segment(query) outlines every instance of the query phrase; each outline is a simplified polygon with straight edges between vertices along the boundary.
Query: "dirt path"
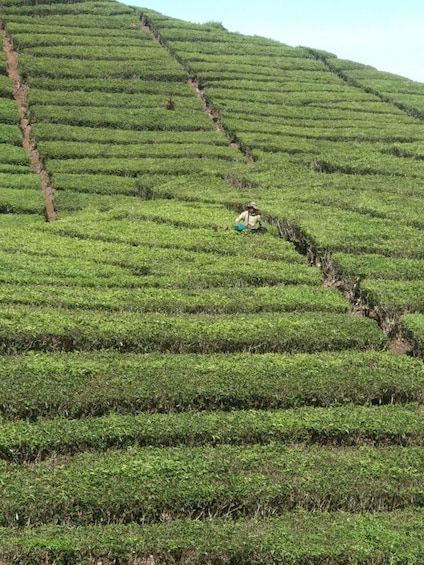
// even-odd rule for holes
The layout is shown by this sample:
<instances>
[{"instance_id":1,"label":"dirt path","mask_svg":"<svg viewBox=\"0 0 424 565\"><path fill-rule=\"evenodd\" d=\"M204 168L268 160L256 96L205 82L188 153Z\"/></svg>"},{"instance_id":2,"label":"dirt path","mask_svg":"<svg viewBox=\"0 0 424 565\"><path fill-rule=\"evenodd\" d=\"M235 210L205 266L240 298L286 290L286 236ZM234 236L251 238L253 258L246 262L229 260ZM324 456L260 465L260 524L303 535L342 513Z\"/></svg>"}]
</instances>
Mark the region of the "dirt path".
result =
<instances>
[{"instance_id":1,"label":"dirt path","mask_svg":"<svg viewBox=\"0 0 424 565\"><path fill-rule=\"evenodd\" d=\"M21 118L20 123L23 139L22 144L30 159L31 166L41 178L41 184L46 204L46 219L50 222L56 220L57 216L54 203L54 190L47 172L45 168L38 150L32 138L30 121L28 115L28 108L26 96L26 86L23 82L20 75L18 65L18 54L14 49L11 41L5 30L1 29L0 32L2 34L4 42L4 50L6 54L7 67L8 75L14 85L13 96L17 103Z\"/></svg>"}]
</instances>

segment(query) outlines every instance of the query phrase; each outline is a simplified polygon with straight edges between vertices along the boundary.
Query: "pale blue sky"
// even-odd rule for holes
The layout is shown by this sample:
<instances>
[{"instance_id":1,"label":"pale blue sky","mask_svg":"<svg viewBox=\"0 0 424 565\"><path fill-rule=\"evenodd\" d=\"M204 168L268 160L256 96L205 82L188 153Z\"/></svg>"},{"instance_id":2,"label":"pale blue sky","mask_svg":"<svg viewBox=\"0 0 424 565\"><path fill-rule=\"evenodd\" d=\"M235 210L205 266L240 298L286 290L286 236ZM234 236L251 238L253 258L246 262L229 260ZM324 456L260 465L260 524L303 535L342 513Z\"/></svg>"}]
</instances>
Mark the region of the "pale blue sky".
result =
<instances>
[{"instance_id":1,"label":"pale blue sky","mask_svg":"<svg viewBox=\"0 0 424 565\"><path fill-rule=\"evenodd\" d=\"M211 2L199 0L123 0L126 5L145 7L175 18L197 23L212 21L220 22L230 31L272 38L292 46L302 45L332 52L340 58L347 59L373 66L380 70L401 75L424 83L424 0L254 0L215 0Z\"/></svg>"}]
</instances>

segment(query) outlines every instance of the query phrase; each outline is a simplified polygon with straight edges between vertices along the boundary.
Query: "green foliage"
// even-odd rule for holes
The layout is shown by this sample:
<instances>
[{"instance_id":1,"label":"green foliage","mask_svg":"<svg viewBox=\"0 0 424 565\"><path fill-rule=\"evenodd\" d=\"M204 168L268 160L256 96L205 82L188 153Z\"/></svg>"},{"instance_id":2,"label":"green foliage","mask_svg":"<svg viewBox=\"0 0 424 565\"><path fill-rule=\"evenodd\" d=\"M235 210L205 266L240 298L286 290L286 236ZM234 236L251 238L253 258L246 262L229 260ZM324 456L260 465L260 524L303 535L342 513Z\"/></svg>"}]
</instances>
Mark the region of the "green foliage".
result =
<instances>
[{"instance_id":1,"label":"green foliage","mask_svg":"<svg viewBox=\"0 0 424 565\"><path fill-rule=\"evenodd\" d=\"M113 30L105 36L98 35L92 30L67 30L62 27L47 26L41 26L34 23L28 26L22 25L16 25L12 24L8 24L8 29L13 35L13 40L20 50L43 47L66 46L97 46L97 48L104 46L107 48L111 46L111 37L113 37L113 44L117 47L136 47L144 49L148 44L151 45L151 34L142 30L132 31L130 32Z\"/></svg>"},{"instance_id":2,"label":"green foliage","mask_svg":"<svg viewBox=\"0 0 424 565\"><path fill-rule=\"evenodd\" d=\"M7 6L6 12L9 16L16 14L20 16L41 17L61 15L65 17L71 14L78 17L82 14L94 14L96 19L100 16L114 16L124 14L133 15L133 10L127 6L117 2L108 1L98 2L94 2L79 0L75 2L68 0L64 2L54 2L54 1L38 3L34 2L25 2L18 6L12 4Z\"/></svg>"},{"instance_id":3,"label":"green foliage","mask_svg":"<svg viewBox=\"0 0 424 565\"><path fill-rule=\"evenodd\" d=\"M148 113L136 109L118 108L111 107L107 108L71 106L49 106L42 105L31 107L30 113L38 122L55 123L76 126L125 129L145 131L154 130L201 131L199 130L211 131L210 120L199 111L186 108L182 108L177 112L170 112L163 106L150 109Z\"/></svg>"},{"instance_id":4,"label":"green foliage","mask_svg":"<svg viewBox=\"0 0 424 565\"><path fill-rule=\"evenodd\" d=\"M133 158L148 159L152 158L167 159L177 158L208 159L219 159L231 161L242 161L243 159L238 150L227 146L198 143L188 143L182 144L169 143L148 144L150 143L125 144L85 143L62 141L58 142L54 141L50 142L39 142L39 149L44 159L76 159L117 158L128 159Z\"/></svg>"},{"instance_id":5,"label":"green foliage","mask_svg":"<svg viewBox=\"0 0 424 565\"><path fill-rule=\"evenodd\" d=\"M143 61L146 66L162 64L171 64L172 62L169 57L158 44L152 41L139 43L133 46L121 46L108 44L98 47L97 38L94 38L89 48L85 45L64 45L54 46L50 45L28 48L25 49L25 54L38 58L72 59L95 60L97 65L97 61L107 61L111 62L132 60L135 61Z\"/></svg>"},{"instance_id":6,"label":"green foliage","mask_svg":"<svg viewBox=\"0 0 424 565\"><path fill-rule=\"evenodd\" d=\"M219 146L228 146L226 138L220 133L215 131L156 131L158 130L140 132L140 131L116 129L104 128L92 128L80 126L73 126L62 124L37 123L32 127L38 139L45 141L59 141L93 143L99 143L102 138L104 147L115 144L163 144L170 143L182 145L186 143L197 144L201 143Z\"/></svg>"},{"instance_id":7,"label":"green foliage","mask_svg":"<svg viewBox=\"0 0 424 565\"><path fill-rule=\"evenodd\" d=\"M0 143L0 156L3 164L8 164L22 166L29 166L29 159L28 155L23 148L15 145L11 145L7 143Z\"/></svg>"},{"instance_id":8,"label":"green foliage","mask_svg":"<svg viewBox=\"0 0 424 565\"><path fill-rule=\"evenodd\" d=\"M15 420L19 419L60 416L71 419L112 413L137 414L144 411L166 413L171 412L215 410L233 411L237 420L237 409L286 409L307 406L380 405L413 402L423 403L424 368L419 360L388 352L362 351L323 352L311 354L270 354L254 355L247 353L207 355L135 354L116 354L112 351L45 354L37 352L3 358L0 370L1 409L3 417Z\"/></svg>"},{"instance_id":9,"label":"green foliage","mask_svg":"<svg viewBox=\"0 0 424 565\"><path fill-rule=\"evenodd\" d=\"M389 73L382 73L371 67L335 58L328 61L336 68L344 72L349 79L353 81L361 87L376 94L388 102L406 111L411 115L415 115L422 118L424 114L424 86L420 84L400 76Z\"/></svg>"},{"instance_id":10,"label":"green foliage","mask_svg":"<svg viewBox=\"0 0 424 565\"><path fill-rule=\"evenodd\" d=\"M12 527L17 520L37 526L53 521L65 525L101 524L112 520L117 523L151 523L160 521L165 512L168 519L230 516L235 517L264 517L292 510L365 512L410 509L421 504L423 493L422 481L423 465L422 448L343 448L330 450L315 446L286 446L271 445L162 448L147 447L112 450L104 454L82 453L69 460L58 458L54 465L49 461L26 465L11 464L0 470L3 494L0 503L2 527Z\"/></svg>"},{"instance_id":11,"label":"green foliage","mask_svg":"<svg viewBox=\"0 0 424 565\"><path fill-rule=\"evenodd\" d=\"M193 446L229 444L242 445L277 443L291 444L296 443L342 446L372 445L377 446L398 444L407 447L424 445L424 435L422 427L423 407L412 405L402 407L390 405L382 407L358 407L347 405L341 408L299 408L280 411L266 411L256 410L231 412L192 412L161 414L121 415L113 414L96 418L71 420L56 418L45 420L13 422L3 422L0 434L0 458L21 463L54 455L68 455L84 451L104 451L111 448L125 448L132 445L161 447L170 446Z\"/></svg>"},{"instance_id":12,"label":"green foliage","mask_svg":"<svg viewBox=\"0 0 424 565\"><path fill-rule=\"evenodd\" d=\"M78 25L82 19L78 19L77 25L73 26L71 22L75 21L75 16L71 18L56 18L54 23L51 17L35 18L24 17L20 18L16 16L7 18L7 30L17 42L23 37L24 41L22 47L31 46L33 41L38 45L57 45L57 36L62 37L64 41L68 41L72 44L78 43L80 37L86 38L91 44L98 40L102 44L102 39L107 41L110 45L110 38L116 39L119 43L126 40L130 43L134 41L145 40L151 40L151 33L141 30L138 25L130 25L138 22L132 19L128 26L122 24L121 18L107 18L97 17L94 19L87 15L83 18L87 22L97 24L93 26ZM103 25L108 25L108 29L107 36L105 36ZM29 44L26 46L26 38L30 38ZM74 42L72 37L76 37ZM47 39L52 38L51 42Z\"/></svg>"},{"instance_id":13,"label":"green foliage","mask_svg":"<svg viewBox=\"0 0 424 565\"><path fill-rule=\"evenodd\" d=\"M15 190L36 190L41 191L41 184L39 176L35 174L34 175L32 171L28 171L27 174L0 174L0 187L7 188L12 188Z\"/></svg>"},{"instance_id":14,"label":"green foliage","mask_svg":"<svg viewBox=\"0 0 424 565\"><path fill-rule=\"evenodd\" d=\"M3 0L1 20L16 50L28 100L32 137L54 186L59 221L46 224L41 215L40 181L21 146L18 112L3 55L0 62L1 212L30 212L1 215L0 232L0 385L1 519L0 561L30 563L252 563L417 563L422 561L422 437L423 365L419 359L387 352L389 342L374 320L348 314L343 294L322 285L322 272L310 264L322 265L329 285L333 280L374 313L383 327L393 316L416 357L423 357L422 302L422 85L304 48L293 48L268 39L229 33L215 22L193 24L114 2ZM258 200L269 232L259 237L229 229L250 200ZM159 42L143 23L160 33Z\"/></svg>"},{"instance_id":15,"label":"green foliage","mask_svg":"<svg viewBox=\"0 0 424 565\"><path fill-rule=\"evenodd\" d=\"M408 314L402 317L404 328L405 336L413 343L414 349L414 353L418 356L422 357L424 353L424 316L421 314Z\"/></svg>"},{"instance_id":16,"label":"green foliage","mask_svg":"<svg viewBox=\"0 0 424 565\"><path fill-rule=\"evenodd\" d=\"M6 124L19 125L20 117L16 103L14 100L5 98L0 98L0 119L2 124Z\"/></svg>"},{"instance_id":17,"label":"green foliage","mask_svg":"<svg viewBox=\"0 0 424 565\"><path fill-rule=\"evenodd\" d=\"M407 259L424 259L422 231L416 228L388 219L372 217L358 213L311 203L307 204L294 201L284 205L275 201L274 212L274 217L281 217L284 213L307 234L313 234L314 242L320 250L331 249L335 252L349 254L375 254Z\"/></svg>"},{"instance_id":18,"label":"green foliage","mask_svg":"<svg viewBox=\"0 0 424 565\"><path fill-rule=\"evenodd\" d=\"M187 78L185 71L170 59L164 60L159 67L152 60L149 65L143 60L138 59L125 61L96 60L96 64L89 60L77 59L67 59L51 57L35 57L24 54L20 57L21 71L24 77L33 76L52 78L62 78L81 77L104 79L109 78L137 78L147 80L178 81L183 81Z\"/></svg>"},{"instance_id":19,"label":"green foliage","mask_svg":"<svg viewBox=\"0 0 424 565\"><path fill-rule=\"evenodd\" d=\"M64 33L71 33L76 30L80 34L85 29L89 35L104 35L104 30L107 29L109 34L118 29L120 35L123 31L137 34L138 19L124 7L123 9L127 14L110 16L74 13L71 15L64 14L40 15L40 19L44 28L48 33L50 26L59 27L64 30ZM6 29L8 30L11 23L15 25L17 29L32 28L32 24L31 9L27 10L31 13L25 15L21 15L21 7L16 6L11 10L4 10L4 15L6 22ZM78 12L78 2L73 10ZM123 6L118 3L113 3L114 5ZM104 2L97 5L104 6ZM56 7L61 4L55 3Z\"/></svg>"},{"instance_id":20,"label":"green foliage","mask_svg":"<svg viewBox=\"0 0 424 565\"><path fill-rule=\"evenodd\" d=\"M45 210L45 201L41 192L41 191L36 192L32 189L23 189L17 190L14 188L9 189L7 188L0 188L0 214L9 213L23 213L44 214Z\"/></svg>"},{"instance_id":21,"label":"green foliage","mask_svg":"<svg viewBox=\"0 0 424 565\"><path fill-rule=\"evenodd\" d=\"M253 353L276 352L290 352L294 353L358 348L371 349L381 349L386 343L386 338L372 320L350 317L343 314L318 312L308 313L261 314L219 315L196 314L183 318L174 315L156 314L131 315L130 319L126 313L70 312L66 310L16 306L0 308L0 321L1 353L11 354L28 350L51 351L83 351L109 349L120 351L137 352L210 353L248 351Z\"/></svg>"},{"instance_id":22,"label":"green foliage","mask_svg":"<svg viewBox=\"0 0 424 565\"><path fill-rule=\"evenodd\" d=\"M158 559L165 565L172 565L189 560L205 565L211 562L222 564L232 561L249 565L264 563L302 565L307 562L358 563L372 562L376 565L385 565L389 563L419 563L423 557L423 519L422 510L407 510L390 512L378 512L359 514L352 514L344 512L322 512L306 513L301 510L263 519L242 519L235 521L230 518L209 518L205 520L167 520L157 524L143 524L88 526L73 527L58 525L24 529L0 529L3 540L0 556L7 561L18 560L35 563L47 559L87 563L114 555L125 565L133 564L135 560L145 561Z\"/></svg>"},{"instance_id":23,"label":"green foliage","mask_svg":"<svg viewBox=\"0 0 424 565\"><path fill-rule=\"evenodd\" d=\"M28 95L30 105L78 106L101 107L104 111L109 107L117 108L121 107L139 109L151 111L152 110L166 107L167 100L162 94L157 95L144 93L140 94L101 93L97 92L93 94L82 91L54 91L31 89ZM187 92L186 95L177 95L172 97L176 108L190 109L194 111L201 109L200 102Z\"/></svg>"},{"instance_id":24,"label":"green foliage","mask_svg":"<svg viewBox=\"0 0 424 565\"><path fill-rule=\"evenodd\" d=\"M206 289L187 290L137 288L127 289L118 288L104 289L87 288L54 285L55 287L39 285L27 288L12 284L0 289L0 303L6 304L51 305L62 308L112 311L159 312L178 314L202 312L212 314L275 312L303 311L346 312L349 305L337 291L308 285L300 285L280 287L257 287Z\"/></svg>"},{"instance_id":25,"label":"green foliage","mask_svg":"<svg viewBox=\"0 0 424 565\"><path fill-rule=\"evenodd\" d=\"M363 253L358 255L342 253L333 253L332 258L336 265L337 269L340 269L343 278L349 278L354 277L378 279L387 279L411 281L422 278L422 274L424 267L423 259L401 258L372 254Z\"/></svg>"},{"instance_id":26,"label":"green foliage","mask_svg":"<svg viewBox=\"0 0 424 565\"><path fill-rule=\"evenodd\" d=\"M362 291L367 295L369 302L387 310L397 312L417 312L424 313L424 288L423 281L399 281L374 279L369 281L364 281L361 286Z\"/></svg>"},{"instance_id":27,"label":"green foliage","mask_svg":"<svg viewBox=\"0 0 424 565\"><path fill-rule=\"evenodd\" d=\"M3 97L9 97L12 95L13 87L12 81L10 81L10 80L7 76L0 74L0 96Z\"/></svg>"},{"instance_id":28,"label":"green foliage","mask_svg":"<svg viewBox=\"0 0 424 565\"><path fill-rule=\"evenodd\" d=\"M0 148L4 149L5 148L3 144L8 144L18 146L22 144L22 134L20 129L18 125L12 125L4 123L0 123ZM16 114L14 121L18 123L19 119L16 119Z\"/></svg>"}]
</instances>

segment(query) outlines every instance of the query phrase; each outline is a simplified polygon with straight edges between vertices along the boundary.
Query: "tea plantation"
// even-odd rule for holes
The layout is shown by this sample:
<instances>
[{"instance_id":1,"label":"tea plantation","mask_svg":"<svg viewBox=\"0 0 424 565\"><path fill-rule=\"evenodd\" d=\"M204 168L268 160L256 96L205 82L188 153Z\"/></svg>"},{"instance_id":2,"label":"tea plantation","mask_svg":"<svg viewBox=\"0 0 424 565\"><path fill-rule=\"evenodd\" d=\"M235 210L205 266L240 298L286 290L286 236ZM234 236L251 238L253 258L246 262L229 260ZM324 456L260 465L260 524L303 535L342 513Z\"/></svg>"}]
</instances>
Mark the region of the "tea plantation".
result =
<instances>
[{"instance_id":1,"label":"tea plantation","mask_svg":"<svg viewBox=\"0 0 424 565\"><path fill-rule=\"evenodd\" d=\"M291 47L269 39L227 32L220 23L194 24L114 1L0 0L0 302L0 563L33 565L416 564L424 562L424 85L308 47ZM258 201L267 233L236 232L231 226L250 200Z\"/></svg>"}]
</instances>

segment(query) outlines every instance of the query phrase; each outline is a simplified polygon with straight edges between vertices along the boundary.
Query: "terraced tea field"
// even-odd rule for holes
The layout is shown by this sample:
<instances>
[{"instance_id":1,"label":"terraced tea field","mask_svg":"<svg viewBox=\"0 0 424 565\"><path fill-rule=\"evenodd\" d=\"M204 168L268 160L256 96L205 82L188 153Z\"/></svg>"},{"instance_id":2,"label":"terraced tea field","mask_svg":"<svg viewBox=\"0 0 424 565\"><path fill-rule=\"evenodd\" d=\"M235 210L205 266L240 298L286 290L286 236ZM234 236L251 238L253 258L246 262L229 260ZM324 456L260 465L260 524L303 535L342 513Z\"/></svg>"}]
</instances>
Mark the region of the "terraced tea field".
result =
<instances>
[{"instance_id":1,"label":"terraced tea field","mask_svg":"<svg viewBox=\"0 0 424 565\"><path fill-rule=\"evenodd\" d=\"M319 51L226 31L219 23L194 24L116 2L1 0L0 131L0 563L153 565L166 564L371 564L420 563L424 558L424 482L423 429L424 378L423 201L424 85ZM250 200L258 201L267 233L236 232L231 225Z\"/></svg>"}]
</instances>

